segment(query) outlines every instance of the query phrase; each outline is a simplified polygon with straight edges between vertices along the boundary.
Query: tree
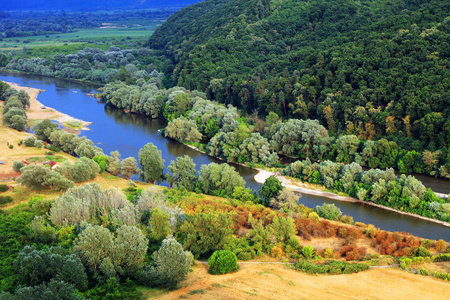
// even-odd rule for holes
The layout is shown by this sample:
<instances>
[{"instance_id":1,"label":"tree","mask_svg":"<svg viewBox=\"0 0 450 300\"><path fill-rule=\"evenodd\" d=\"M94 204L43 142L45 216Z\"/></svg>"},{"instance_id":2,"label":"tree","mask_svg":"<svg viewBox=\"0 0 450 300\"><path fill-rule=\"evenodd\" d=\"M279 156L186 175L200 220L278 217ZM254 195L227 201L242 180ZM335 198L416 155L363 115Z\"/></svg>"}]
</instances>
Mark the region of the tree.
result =
<instances>
[{"instance_id":1,"label":"tree","mask_svg":"<svg viewBox=\"0 0 450 300\"><path fill-rule=\"evenodd\" d=\"M26 129L27 121L25 117L20 115L15 115L10 118L10 122L9 127L10 127L19 131L23 131Z\"/></svg>"},{"instance_id":2,"label":"tree","mask_svg":"<svg viewBox=\"0 0 450 300\"><path fill-rule=\"evenodd\" d=\"M117 151L113 151L110 153L111 157L109 157L108 162L106 166L106 171L110 173L115 176L118 176L120 172L120 153Z\"/></svg>"},{"instance_id":3,"label":"tree","mask_svg":"<svg viewBox=\"0 0 450 300\"><path fill-rule=\"evenodd\" d=\"M68 180L58 173L50 171L49 169L42 165L30 165L21 169L22 174L20 180L21 184L24 185L33 190L40 190L52 187L56 190L64 190L75 185L72 181Z\"/></svg>"},{"instance_id":4,"label":"tree","mask_svg":"<svg viewBox=\"0 0 450 300\"><path fill-rule=\"evenodd\" d=\"M193 262L193 257L191 253L183 250L183 248L173 237L169 237L164 239L160 248L160 249L153 253L152 257L153 259L153 264L142 271L139 276L141 281L142 282L147 285L160 285L165 286L171 289L175 289L181 281L185 279Z\"/></svg>"},{"instance_id":5,"label":"tree","mask_svg":"<svg viewBox=\"0 0 450 300\"><path fill-rule=\"evenodd\" d=\"M129 157L125 159L120 163L120 169L119 167L120 173L125 179L129 179L132 176L140 173L141 170L140 170L137 162L135 158L133 157Z\"/></svg>"},{"instance_id":6,"label":"tree","mask_svg":"<svg viewBox=\"0 0 450 300\"><path fill-rule=\"evenodd\" d=\"M266 179L259 193L261 198L263 199L263 205L265 206L269 206L272 199L278 197L278 196L283 188L281 181L274 176L270 176L270 177Z\"/></svg>"},{"instance_id":7,"label":"tree","mask_svg":"<svg viewBox=\"0 0 450 300\"><path fill-rule=\"evenodd\" d=\"M15 107L13 107L9 109L7 113L5 113L2 117L3 124L6 124L10 126L11 127L12 118L15 116L22 116L25 120L27 117L26 112L22 109Z\"/></svg>"},{"instance_id":8,"label":"tree","mask_svg":"<svg viewBox=\"0 0 450 300\"><path fill-rule=\"evenodd\" d=\"M16 290L15 295L8 299L18 300L22 299L43 300L53 299L68 300L79 300L83 299L81 295L75 289L73 285L66 282L56 279L52 279L48 282L32 287L23 287Z\"/></svg>"},{"instance_id":9,"label":"tree","mask_svg":"<svg viewBox=\"0 0 450 300\"><path fill-rule=\"evenodd\" d=\"M138 227L123 225L117 231L117 236L114 240L114 244L110 258L112 263L120 275L133 275L144 266L149 241Z\"/></svg>"},{"instance_id":10,"label":"tree","mask_svg":"<svg viewBox=\"0 0 450 300\"><path fill-rule=\"evenodd\" d=\"M230 166L227 164L220 164L212 163L207 165L202 165L199 174L199 180L200 188L204 193L213 195L230 196L232 195L233 191L236 187L244 187L245 183L244 179L235 171L234 167Z\"/></svg>"},{"instance_id":11,"label":"tree","mask_svg":"<svg viewBox=\"0 0 450 300\"><path fill-rule=\"evenodd\" d=\"M20 169L26 165L21 161L14 161L13 164L13 170L16 172L20 172Z\"/></svg>"},{"instance_id":12,"label":"tree","mask_svg":"<svg viewBox=\"0 0 450 300\"><path fill-rule=\"evenodd\" d=\"M225 242L226 244L226 239L231 237L233 230L231 227L233 223L232 219L224 213L211 212L209 213L200 213L189 217L180 227L177 234L180 238L185 249L189 250L197 257L207 254L220 249Z\"/></svg>"},{"instance_id":13,"label":"tree","mask_svg":"<svg viewBox=\"0 0 450 300\"><path fill-rule=\"evenodd\" d=\"M171 121L167 126L165 130L165 135L178 141L183 142L188 141L186 142L191 142L195 143L199 142L202 138L202 134L198 130L197 125L194 120L188 120L183 116L178 118Z\"/></svg>"},{"instance_id":14,"label":"tree","mask_svg":"<svg viewBox=\"0 0 450 300\"><path fill-rule=\"evenodd\" d=\"M184 187L189 191L193 191L195 187L197 179L195 167L195 163L193 161L189 156L185 155L185 156L177 158L175 162L171 160L171 164L168 167L168 172L166 175L167 181L169 185L178 188Z\"/></svg>"},{"instance_id":15,"label":"tree","mask_svg":"<svg viewBox=\"0 0 450 300\"><path fill-rule=\"evenodd\" d=\"M227 250L219 250L214 252L208 260L208 264L209 268L208 273L215 275L220 274L224 274L236 271L239 267L235 253Z\"/></svg>"},{"instance_id":16,"label":"tree","mask_svg":"<svg viewBox=\"0 0 450 300\"><path fill-rule=\"evenodd\" d=\"M83 265L80 259L75 254L67 254L67 250L60 247L51 247L45 250L40 251L33 246L25 246L22 251L20 251L17 258L14 263L14 267L16 271L20 285L27 286L35 286L50 282L53 279L61 280L69 284L73 284L78 289L83 290L87 285L87 276Z\"/></svg>"},{"instance_id":17,"label":"tree","mask_svg":"<svg viewBox=\"0 0 450 300\"><path fill-rule=\"evenodd\" d=\"M80 257L84 264L90 268L94 271L96 271L102 263L105 258L112 256L113 246L114 246L113 237L112 233L107 229L101 226L97 226L88 225L83 231L74 245L74 250Z\"/></svg>"},{"instance_id":18,"label":"tree","mask_svg":"<svg viewBox=\"0 0 450 300\"><path fill-rule=\"evenodd\" d=\"M151 143L149 143L144 146L144 148L139 150L139 161L141 168L143 171L140 175L140 179L145 181L155 183L156 181L159 185L164 179L163 173L164 167L164 161L162 158L162 151L158 150L156 146Z\"/></svg>"},{"instance_id":19,"label":"tree","mask_svg":"<svg viewBox=\"0 0 450 300\"><path fill-rule=\"evenodd\" d=\"M150 211L151 215L150 222L149 220L150 233L150 237L156 241L160 241L167 237L172 231L171 229L170 216L169 214L160 210L160 208L156 207Z\"/></svg>"}]
</instances>

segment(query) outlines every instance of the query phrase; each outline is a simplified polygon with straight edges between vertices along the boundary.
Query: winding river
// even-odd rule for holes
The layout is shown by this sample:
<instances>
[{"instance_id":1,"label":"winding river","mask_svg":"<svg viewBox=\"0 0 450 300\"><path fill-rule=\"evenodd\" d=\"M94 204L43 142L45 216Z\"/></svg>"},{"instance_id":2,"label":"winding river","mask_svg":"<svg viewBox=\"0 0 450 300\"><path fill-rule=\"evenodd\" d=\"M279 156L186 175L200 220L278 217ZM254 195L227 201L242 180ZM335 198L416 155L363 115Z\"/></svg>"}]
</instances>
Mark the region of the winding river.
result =
<instances>
[{"instance_id":1,"label":"winding river","mask_svg":"<svg viewBox=\"0 0 450 300\"><path fill-rule=\"evenodd\" d=\"M154 120L138 115L125 113L121 110L105 105L94 98L85 94L95 92L96 86L92 85L59 79L31 75L0 72L0 80L17 83L18 85L46 90L38 96L38 100L45 105L84 121L93 122L88 131L82 131L83 135L90 139L106 153L117 150L120 152L122 158L133 156L137 158L139 150L147 143L151 142L161 150L166 167L179 156L188 155L195 161L198 171L201 165L220 161L162 136L158 131L167 124L161 120ZM299 201L305 205L312 208L323 203L334 203L346 214L352 216L354 220L374 225L384 230L406 232L425 238L450 240L450 228L434 223L359 203L341 202L317 196L303 195ZM258 191L262 186L253 179L257 171L243 166L233 165L246 181L246 186ZM438 180L428 177L421 177L425 185L431 187L437 192L450 193L450 182L446 180Z\"/></svg>"}]
</instances>

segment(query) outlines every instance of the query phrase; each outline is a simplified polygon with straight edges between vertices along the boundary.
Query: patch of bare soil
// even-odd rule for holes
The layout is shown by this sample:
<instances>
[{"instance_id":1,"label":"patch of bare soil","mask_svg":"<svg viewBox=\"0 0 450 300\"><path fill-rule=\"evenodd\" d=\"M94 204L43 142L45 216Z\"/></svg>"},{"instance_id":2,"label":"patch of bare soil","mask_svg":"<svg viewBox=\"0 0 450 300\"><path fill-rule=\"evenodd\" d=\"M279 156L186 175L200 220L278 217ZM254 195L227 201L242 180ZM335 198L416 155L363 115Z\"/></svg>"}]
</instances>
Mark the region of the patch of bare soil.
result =
<instances>
[{"instance_id":1,"label":"patch of bare soil","mask_svg":"<svg viewBox=\"0 0 450 300\"><path fill-rule=\"evenodd\" d=\"M205 265L197 264L187 280L181 284L181 288L163 295L158 295L158 299L177 299L182 298L195 299L337 299L447 299L450 288L450 283L425 276L417 275L394 269L373 269L357 274L328 276L320 275L310 275L290 269L281 265L247 264L242 264L240 269L237 273L222 275L211 275L207 273Z\"/></svg>"}]
</instances>

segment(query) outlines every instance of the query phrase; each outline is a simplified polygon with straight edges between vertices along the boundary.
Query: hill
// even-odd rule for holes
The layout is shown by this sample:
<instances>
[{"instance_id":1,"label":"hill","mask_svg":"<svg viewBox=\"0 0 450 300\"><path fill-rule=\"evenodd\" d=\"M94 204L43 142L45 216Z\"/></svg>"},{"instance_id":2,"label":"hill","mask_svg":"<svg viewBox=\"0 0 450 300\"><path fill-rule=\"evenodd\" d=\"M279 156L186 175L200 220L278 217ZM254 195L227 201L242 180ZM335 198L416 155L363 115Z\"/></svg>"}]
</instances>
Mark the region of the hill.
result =
<instances>
[{"instance_id":1,"label":"hill","mask_svg":"<svg viewBox=\"0 0 450 300\"><path fill-rule=\"evenodd\" d=\"M170 17L149 39L148 45L166 52L173 60L174 66L165 71L172 74L178 85L207 92L208 97L243 108L248 112L264 116L272 111L285 118L318 119L332 132L352 134L371 139L386 136L409 148L436 150L448 148L450 144L450 74L448 70L450 66L450 25L449 20L450 2L441 0L419 1L398 0L391 2L376 0L353 1L295 0L272 1L262 0L208 0L182 9Z\"/></svg>"}]
</instances>

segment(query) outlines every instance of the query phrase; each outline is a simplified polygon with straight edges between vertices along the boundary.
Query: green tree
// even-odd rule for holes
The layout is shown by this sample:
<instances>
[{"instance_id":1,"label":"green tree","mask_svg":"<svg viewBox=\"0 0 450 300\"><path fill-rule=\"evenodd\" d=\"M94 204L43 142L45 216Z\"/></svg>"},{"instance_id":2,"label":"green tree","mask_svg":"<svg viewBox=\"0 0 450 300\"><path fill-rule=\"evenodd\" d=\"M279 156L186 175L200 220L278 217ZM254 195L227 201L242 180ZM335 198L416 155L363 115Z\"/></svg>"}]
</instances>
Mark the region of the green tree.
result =
<instances>
[{"instance_id":1,"label":"green tree","mask_svg":"<svg viewBox=\"0 0 450 300\"><path fill-rule=\"evenodd\" d=\"M213 275L230 273L235 271L239 268L236 255L232 252L227 250L219 250L214 252L208 260L208 265L209 267L208 272Z\"/></svg>"},{"instance_id":2,"label":"green tree","mask_svg":"<svg viewBox=\"0 0 450 300\"><path fill-rule=\"evenodd\" d=\"M173 289L177 288L179 283L186 278L193 263L193 257L191 253L187 251L184 251L182 245L177 242L173 237L169 237L164 239L160 248L160 249L152 254L153 261L152 265L141 271L139 277L142 283L149 285L161 285Z\"/></svg>"},{"instance_id":3,"label":"green tree","mask_svg":"<svg viewBox=\"0 0 450 300\"><path fill-rule=\"evenodd\" d=\"M220 164L212 163L208 165L202 165L199 173L199 177L198 181L202 192L213 195L229 196L231 197L233 190L237 187L244 187L245 182L241 176L235 171L234 167L230 166L227 164Z\"/></svg>"},{"instance_id":4,"label":"green tree","mask_svg":"<svg viewBox=\"0 0 450 300\"><path fill-rule=\"evenodd\" d=\"M18 277L19 284L23 286L35 286L50 282L50 280L55 279L63 281L73 285L80 290L84 290L87 286L87 276L81 261L75 254L68 254L66 250L60 247L51 247L45 250L40 251L33 246L25 246L23 250L19 252L14 264Z\"/></svg>"},{"instance_id":5,"label":"green tree","mask_svg":"<svg viewBox=\"0 0 450 300\"><path fill-rule=\"evenodd\" d=\"M193 161L189 156L185 155L185 156L176 158L176 161L171 161L171 163L168 167L168 172L166 175L166 179L170 186L177 188L185 187L187 191L193 191L195 187L197 179L195 167L195 163Z\"/></svg>"},{"instance_id":6,"label":"green tree","mask_svg":"<svg viewBox=\"0 0 450 300\"><path fill-rule=\"evenodd\" d=\"M207 254L220 249L233 232L232 226L233 222L231 218L225 214L221 213L212 212L208 213L200 213L193 216L189 216L187 220L183 222L178 231L177 234L180 238L185 249L189 250L197 257Z\"/></svg>"},{"instance_id":7,"label":"green tree","mask_svg":"<svg viewBox=\"0 0 450 300\"><path fill-rule=\"evenodd\" d=\"M139 161L141 168L143 172L140 175L141 180L148 182L156 183L161 183L164 179L163 173L164 167L164 161L162 158L162 152L155 146L151 143L149 143L144 146L144 148L139 150Z\"/></svg>"},{"instance_id":8,"label":"green tree","mask_svg":"<svg viewBox=\"0 0 450 300\"><path fill-rule=\"evenodd\" d=\"M26 128L27 123L27 119L23 116L19 115L15 115L10 118L10 122L9 127L10 127L19 131L24 131Z\"/></svg>"},{"instance_id":9,"label":"green tree","mask_svg":"<svg viewBox=\"0 0 450 300\"><path fill-rule=\"evenodd\" d=\"M150 236L153 240L158 241L160 241L167 237L172 231L171 229L170 216L169 214L160 210L160 208L156 207L150 211L151 215L150 221L149 222L150 232Z\"/></svg>"},{"instance_id":10,"label":"green tree","mask_svg":"<svg viewBox=\"0 0 450 300\"><path fill-rule=\"evenodd\" d=\"M52 132L59 129L59 127L57 123L53 123L50 119L46 119L34 125L34 133L37 137L39 139L45 141L50 141L49 139Z\"/></svg>"},{"instance_id":11,"label":"green tree","mask_svg":"<svg viewBox=\"0 0 450 300\"><path fill-rule=\"evenodd\" d=\"M59 173L50 171L49 169L42 165L30 165L21 169L22 175L21 173L20 183L33 190L40 190L52 187L56 190L65 190L75 185L72 181L68 180L63 176Z\"/></svg>"},{"instance_id":12,"label":"green tree","mask_svg":"<svg viewBox=\"0 0 450 300\"><path fill-rule=\"evenodd\" d=\"M274 176L270 176L270 177L266 179L259 193L260 196L263 200L263 205L265 206L269 206L272 199L278 197L278 196L283 188L281 181Z\"/></svg>"},{"instance_id":13,"label":"green tree","mask_svg":"<svg viewBox=\"0 0 450 300\"><path fill-rule=\"evenodd\" d=\"M132 176L140 173L140 170L137 162L135 158L133 157L129 157L121 161L119 170L121 175L126 179L128 179Z\"/></svg>"},{"instance_id":14,"label":"green tree","mask_svg":"<svg viewBox=\"0 0 450 300\"><path fill-rule=\"evenodd\" d=\"M112 263L115 267L118 273L122 275L133 275L144 266L149 241L138 227L123 225L117 231L117 235L115 239L112 251L112 255L110 257Z\"/></svg>"}]
</instances>

